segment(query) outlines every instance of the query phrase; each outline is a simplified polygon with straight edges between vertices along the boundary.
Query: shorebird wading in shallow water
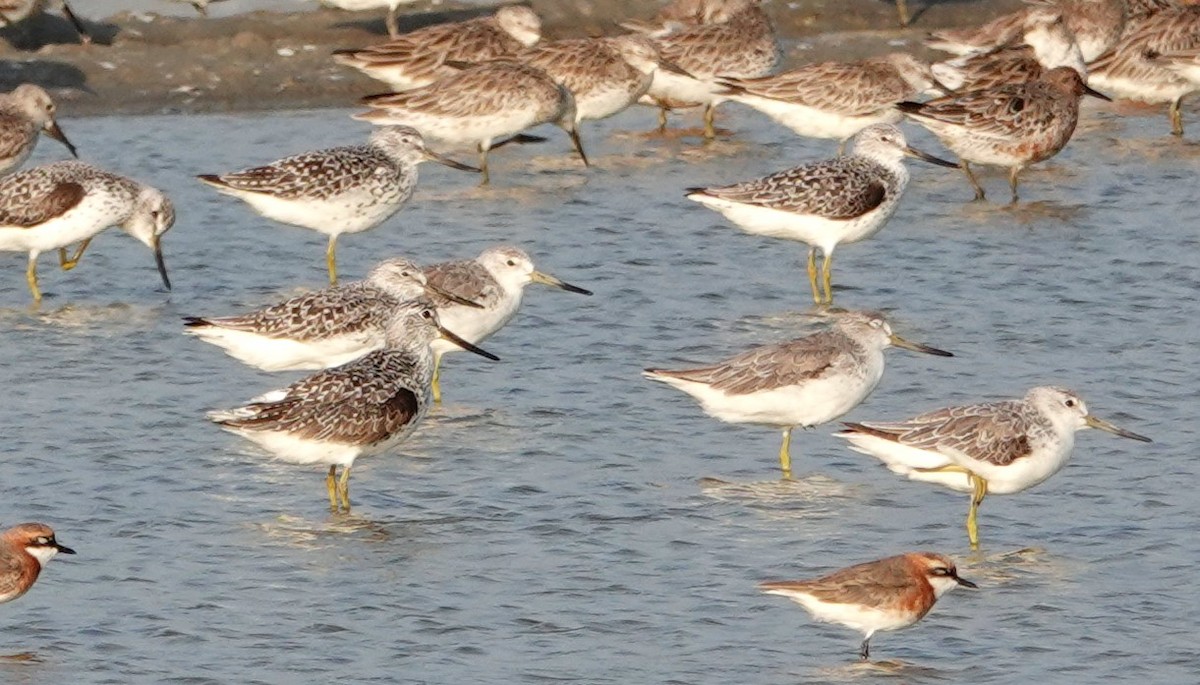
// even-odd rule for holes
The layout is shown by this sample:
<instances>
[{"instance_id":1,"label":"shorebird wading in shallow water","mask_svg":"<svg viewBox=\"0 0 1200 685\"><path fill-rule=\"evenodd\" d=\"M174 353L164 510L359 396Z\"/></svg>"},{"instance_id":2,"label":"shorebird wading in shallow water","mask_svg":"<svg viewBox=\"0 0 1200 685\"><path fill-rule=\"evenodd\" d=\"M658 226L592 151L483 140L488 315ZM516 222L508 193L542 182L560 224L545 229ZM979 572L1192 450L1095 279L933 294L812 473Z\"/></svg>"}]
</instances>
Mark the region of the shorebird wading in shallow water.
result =
<instances>
[{"instance_id":1,"label":"shorebird wading in shallow water","mask_svg":"<svg viewBox=\"0 0 1200 685\"><path fill-rule=\"evenodd\" d=\"M537 125L552 123L566 131L585 166L588 162L578 133L575 103L572 94L543 71L511 59L500 59L476 65L465 65L461 72L425 87L403 92L370 96L361 101L373 109L353 117L375 124L406 124L419 130L424 136L452 144L473 143L477 145L482 173L482 185L489 184L488 151L510 141L512 136Z\"/></svg>"},{"instance_id":2,"label":"shorebird wading in shallow water","mask_svg":"<svg viewBox=\"0 0 1200 685\"><path fill-rule=\"evenodd\" d=\"M477 344L488 338L509 322L516 314L522 301L525 286L534 281L570 292L591 296L592 292L565 282L553 276L536 270L529 255L516 247L500 246L487 249L476 259L445 262L426 267L425 274L429 283L440 291L458 296L459 301L451 301L436 293L430 298L436 303L442 322L469 342ZM460 348L445 341L434 341L433 346L435 357L432 389L435 402L440 400L439 370L441 356ZM460 300L467 300L483 307L464 306Z\"/></svg>"},{"instance_id":3,"label":"shorebird wading in shallow water","mask_svg":"<svg viewBox=\"0 0 1200 685\"><path fill-rule=\"evenodd\" d=\"M954 562L944 555L930 552L916 552L903 554L849 567L813 580L763 582L758 588L765 593L784 596L801 605L818 621L839 624L863 633L864 637L860 650L860 658L865 662L869 657L869 641L875 632L902 629L915 624L925 616L944 593L958 586L977 588L975 583L959 577Z\"/></svg>"},{"instance_id":4,"label":"shorebird wading in shallow water","mask_svg":"<svg viewBox=\"0 0 1200 685\"><path fill-rule=\"evenodd\" d=\"M22 596L32 587L38 578L43 567L58 553L75 554L75 551L58 543L53 530L47 525L40 523L24 523L0 532L0 604L9 602Z\"/></svg>"},{"instance_id":5,"label":"shorebird wading in shallow water","mask_svg":"<svg viewBox=\"0 0 1200 685\"><path fill-rule=\"evenodd\" d=\"M28 251L29 257L26 274L28 286L36 304L42 297L38 284L36 260L41 252L58 248L61 268L67 271L75 267L93 236L115 224L153 250L159 273L166 288L171 288L161 250L161 236L174 225L175 217L174 207L168 198L156 189L77 161L63 161L23 171L0 178L0 251ZM66 246L79 243L73 256L68 258Z\"/></svg>"},{"instance_id":6,"label":"shorebird wading in shallow water","mask_svg":"<svg viewBox=\"0 0 1200 685\"><path fill-rule=\"evenodd\" d=\"M939 409L904 421L847 423L848 428L834 435L850 441L853 450L880 458L892 471L914 480L936 483L955 490L973 493L966 524L971 547L978 547L977 508L987 494L1014 494L1043 482L1065 466L1073 450L1076 431L1092 427L1146 443L1151 439L1119 428L1090 414L1082 398L1071 390L1055 387L1034 387L1021 399Z\"/></svg>"},{"instance_id":7,"label":"shorebird wading in shallow water","mask_svg":"<svg viewBox=\"0 0 1200 685\"><path fill-rule=\"evenodd\" d=\"M684 73L661 69L656 71L646 99L659 107L659 132L665 132L668 109L704 105L704 138L715 138L714 116L716 106L726 99L718 79L762 77L772 72L778 65L780 54L773 27L758 0L709 0L705 4L702 24L670 24L662 31L652 34L663 59L679 67Z\"/></svg>"},{"instance_id":8,"label":"shorebird wading in shallow water","mask_svg":"<svg viewBox=\"0 0 1200 685\"><path fill-rule=\"evenodd\" d=\"M417 166L428 159L461 170L479 172L474 168L429 151L419 131L406 126L389 126L373 131L366 145L331 148L292 156L261 166L221 175L204 174L197 178L223 193L243 200L263 216L284 223L318 231L328 235L327 266L330 282L336 283L336 242L339 235L369 230L393 215L411 198L418 179Z\"/></svg>"},{"instance_id":9,"label":"shorebird wading in shallow water","mask_svg":"<svg viewBox=\"0 0 1200 685\"><path fill-rule=\"evenodd\" d=\"M852 62L827 62L807 65L775 75L752 79L721 79L728 99L744 104L763 113L802 136L846 140L873 123L897 123L903 118L894 106L939 86L928 65L905 53L893 53L886 56Z\"/></svg>"},{"instance_id":10,"label":"shorebird wading in shallow water","mask_svg":"<svg viewBox=\"0 0 1200 685\"><path fill-rule=\"evenodd\" d=\"M386 344L386 328L397 305L423 296L438 295L468 307L481 306L429 285L419 266L406 258L391 258L374 267L365 280L338 285L292 298L261 310L242 315L223 317L185 317L185 332L222 348L230 355L245 363L267 371L320 369L344 364Z\"/></svg>"},{"instance_id":11,"label":"shorebird wading in shallow water","mask_svg":"<svg viewBox=\"0 0 1200 685\"><path fill-rule=\"evenodd\" d=\"M961 167L975 191L974 201L985 200L985 192L969 167L971 163L1008 167L1012 203L1018 202L1018 175L1027 166L1051 158L1063 149L1070 139L1078 121L1080 96L1087 94L1108 101L1108 97L1088 87L1079 73L1070 67L1059 67L1044 73L1040 79L1018 84L1011 84L953 95L923 103L905 102L898 105L900 110L938 137L941 142L961 158Z\"/></svg>"},{"instance_id":12,"label":"shorebird wading in shallow water","mask_svg":"<svg viewBox=\"0 0 1200 685\"><path fill-rule=\"evenodd\" d=\"M1152 13L1131 24L1131 30L1108 52L1092 63L1089 84L1114 96L1153 104L1170 103L1169 114L1173 135L1182 136L1184 131L1181 107L1184 98L1200 89L1200 74L1188 54L1200 49L1200 6L1190 5L1179 7L1169 7Z\"/></svg>"},{"instance_id":13,"label":"shorebird wading in shallow water","mask_svg":"<svg viewBox=\"0 0 1200 685\"><path fill-rule=\"evenodd\" d=\"M435 308L427 301L415 300L398 305L387 330L385 347L341 366L320 371L285 388L259 396L240 408L211 412L208 417L222 427L257 444L282 460L302 465L320 464L329 466L326 482L331 510L350 512L348 480L355 458L384 453L410 436L429 409L434 356L429 344L440 338L494 361L499 358L468 343L441 325Z\"/></svg>"},{"instance_id":14,"label":"shorebird wading in shallow water","mask_svg":"<svg viewBox=\"0 0 1200 685\"><path fill-rule=\"evenodd\" d=\"M657 48L649 38L638 34L604 38L567 39L542 44L519 53L516 58L544 71L570 91L575 99L576 121L603 119L622 111L638 101L649 89L655 72L661 68L686 76L682 69L661 59Z\"/></svg>"},{"instance_id":15,"label":"shorebird wading in shallow water","mask_svg":"<svg viewBox=\"0 0 1200 685\"><path fill-rule=\"evenodd\" d=\"M831 269L833 249L840 243L852 243L869 237L882 228L894 212L909 180L909 173L902 161L907 154L947 167L958 166L909 147L899 128L889 124L877 124L864 129L856 139L851 154L802 166L731 186L689 189L687 197L721 213L747 233L803 242L809 245L808 274L814 301L819 305L832 303ZM824 259L819 275L816 260L817 249L822 251Z\"/></svg>"},{"instance_id":16,"label":"shorebird wading in shallow water","mask_svg":"<svg viewBox=\"0 0 1200 685\"><path fill-rule=\"evenodd\" d=\"M784 479L791 479L790 440L794 427L810 428L839 418L862 402L878 384L884 371L884 349L893 346L939 356L954 356L948 352L908 341L894 334L884 316L877 312L841 312L834 315L832 329L790 341L758 347L712 365L680 370L648 369L643 374L648 378L668 384L694 397L708 414L724 422L768 425L783 429L783 440L778 454Z\"/></svg>"},{"instance_id":17,"label":"shorebird wading in shallow water","mask_svg":"<svg viewBox=\"0 0 1200 685\"><path fill-rule=\"evenodd\" d=\"M33 152L42 131L67 147L73 157L78 157L76 149L57 124L55 117L56 107L48 93L39 86L27 83L19 86L10 93L0 94L0 174L6 173L24 163Z\"/></svg>"}]
</instances>

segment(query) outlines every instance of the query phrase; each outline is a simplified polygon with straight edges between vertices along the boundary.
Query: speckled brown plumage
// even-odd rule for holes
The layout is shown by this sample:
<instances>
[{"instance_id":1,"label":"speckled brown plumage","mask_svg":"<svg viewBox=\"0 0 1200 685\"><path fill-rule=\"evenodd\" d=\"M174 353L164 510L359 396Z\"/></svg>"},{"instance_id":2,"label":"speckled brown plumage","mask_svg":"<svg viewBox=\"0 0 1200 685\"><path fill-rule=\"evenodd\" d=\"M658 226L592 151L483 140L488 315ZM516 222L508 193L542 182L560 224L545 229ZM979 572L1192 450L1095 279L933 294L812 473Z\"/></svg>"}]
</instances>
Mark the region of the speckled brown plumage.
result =
<instances>
[{"instance_id":1,"label":"speckled brown plumage","mask_svg":"<svg viewBox=\"0 0 1200 685\"><path fill-rule=\"evenodd\" d=\"M783 171L753 181L722 187L692 190L718 198L787 212L810 214L830 219L852 219L863 215L879 207L891 195L900 193L899 185L890 170L871 159L855 156L844 156Z\"/></svg>"}]
</instances>

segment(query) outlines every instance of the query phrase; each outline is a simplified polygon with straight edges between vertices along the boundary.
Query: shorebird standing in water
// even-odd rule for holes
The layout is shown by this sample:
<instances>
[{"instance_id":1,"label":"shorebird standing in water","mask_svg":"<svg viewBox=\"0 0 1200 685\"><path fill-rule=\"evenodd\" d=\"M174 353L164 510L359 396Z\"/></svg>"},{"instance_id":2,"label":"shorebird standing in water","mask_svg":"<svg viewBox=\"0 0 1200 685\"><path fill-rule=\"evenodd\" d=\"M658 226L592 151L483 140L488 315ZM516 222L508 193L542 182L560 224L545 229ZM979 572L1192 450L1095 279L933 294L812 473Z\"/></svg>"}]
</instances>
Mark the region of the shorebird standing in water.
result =
<instances>
[{"instance_id":1,"label":"shorebird standing in water","mask_svg":"<svg viewBox=\"0 0 1200 685\"><path fill-rule=\"evenodd\" d=\"M801 605L818 621L836 623L861 632L864 637L859 654L862 661L869 659L869 641L875 632L902 629L915 624L925 616L944 593L958 586L977 588L975 583L959 577L954 562L944 555L930 552L918 552L899 555L857 565L811 580L763 582L758 588L765 593L784 596Z\"/></svg>"},{"instance_id":2,"label":"shorebird standing in water","mask_svg":"<svg viewBox=\"0 0 1200 685\"><path fill-rule=\"evenodd\" d=\"M405 126L390 126L373 131L366 145L331 148L292 156L265 165L220 175L204 174L197 178L221 192L243 200L263 216L284 223L318 231L329 236L326 258L330 283L337 282L335 250L339 234L364 232L377 226L401 209L412 196L418 180L417 166L422 162L430 160L461 170L479 172L476 168L461 164L430 151L419 131Z\"/></svg>"},{"instance_id":3,"label":"shorebird standing in water","mask_svg":"<svg viewBox=\"0 0 1200 685\"><path fill-rule=\"evenodd\" d=\"M833 315L832 329L790 341L757 347L715 364L681 370L645 369L644 376L665 383L690 395L700 403L706 413L724 422L767 425L783 429L783 440L778 454L784 480L792 478L790 447L792 432L796 427L809 428L835 420L858 406L877 386L884 372L884 349L892 346L948 358L952 353L908 341L893 333L884 315L877 312L840 312Z\"/></svg>"},{"instance_id":4,"label":"shorebird standing in water","mask_svg":"<svg viewBox=\"0 0 1200 685\"><path fill-rule=\"evenodd\" d=\"M175 219L174 206L161 191L79 161L58 162L0 177L0 251L28 251L27 283L36 304L43 298L38 284L36 259L41 252L57 248L63 271L74 268L94 236L113 225L117 226L153 250L161 280L167 289L171 287L161 250L161 237L173 226ZM68 257L66 247L78 243L74 256Z\"/></svg>"},{"instance_id":5,"label":"shorebird standing in water","mask_svg":"<svg viewBox=\"0 0 1200 685\"><path fill-rule=\"evenodd\" d=\"M730 186L689 189L687 197L721 213L747 233L803 242L808 245L808 277L816 305L830 305L833 300L831 277L832 253L838 244L855 242L870 237L883 227L896 209L909 180L909 173L903 162L904 156L914 156L939 165L954 167L958 165L925 154L908 145L901 130L890 124L877 124L864 129L856 138L851 154L809 164ZM816 258L818 248L823 254L824 260L819 273Z\"/></svg>"},{"instance_id":6,"label":"shorebird standing in water","mask_svg":"<svg viewBox=\"0 0 1200 685\"><path fill-rule=\"evenodd\" d=\"M221 427L255 443L282 460L302 465L319 464L329 466L326 482L331 511L351 511L348 480L356 458L385 453L411 435L430 408L433 371L432 342L439 338L495 361L499 358L461 339L441 324L434 306L426 300L413 300L398 306L387 329L385 346L344 365L321 371L286 387L252 399L248 404L230 410L209 412L209 418Z\"/></svg>"},{"instance_id":7,"label":"shorebird standing in water","mask_svg":"<svg viewBox=\"0 0 1200 685\"><path fill-rule=\"evenodd\" d=\"M834 435L850 442L853 450L880 458L892 471L914 480L934 483L959 491L973 493L966 523L971 547L978 547L977 509L987 494L1014 494L1041 483L1063 468L1073 452L1075 432L1089 427L1147 443L1151 439L1125 430L1092 416L1082 398L1072 390L1055 387L1034 387L1021 399L940 409L902 421L847 423L847 429Z\"/></svg>"}]
</instances>

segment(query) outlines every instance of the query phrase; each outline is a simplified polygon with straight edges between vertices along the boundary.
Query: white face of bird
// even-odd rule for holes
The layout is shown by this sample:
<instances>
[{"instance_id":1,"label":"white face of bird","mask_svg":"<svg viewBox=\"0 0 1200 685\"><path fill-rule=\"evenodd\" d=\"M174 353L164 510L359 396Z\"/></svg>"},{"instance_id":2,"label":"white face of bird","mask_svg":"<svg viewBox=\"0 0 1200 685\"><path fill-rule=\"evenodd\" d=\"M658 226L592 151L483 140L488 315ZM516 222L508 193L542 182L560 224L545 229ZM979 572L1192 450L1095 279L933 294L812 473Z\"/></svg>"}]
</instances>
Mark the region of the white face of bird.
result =
<instances>
[{"instance_id":1,"label":"white face of bird","mask_svg":"<svg viewBox=\"0 0 1200 685\"><path fill-rule=\"evenodd\" d=\"M171 228L175 221L175 211L172 203L161 191L150 187L143 187L135 201L132 212L122 226L125 231L152 249L156 249L160 237Z\"/></svg>"},{"instance_id":2,"label":"white face of bird","mask_svg":"<svg viewBox=\"0 0 1200 685\"><path fill-rule=\"evenodd\" d=\"M1060 429L1066 432L1072 432L1086 428L1094 428L1120 436L1144 442L1152 442L1149 438L1118 427L1108 422L1091 415L1085 403L1079 394L1072 390L1059 387L1038 387L1030 390L1026 397L1027 401L1034 405Z\"/></svg>"},{"instance_id":3,"label":"white face of bird","mask_svg":"<svg viewBox=\"0 0 1200 685\"><path fill-rule=\"evenodd\" d=\"M496 20L499 27L527 48L535 44L541 39L541 22L538 16L529 7L522 5L513 5L501 8L496 14Z\"/></svg>"},{"instance_id":4,"label":"white face of bird","mask_svg":"<svg viewBox=\"0 0 1200 685\"><path fill-rule=\"evenodd\" d=\"M418 130L408 126L394 125L380 127L374 130L369 137L369 143L386 151L389 156L415 163L424 160L426 147L424 139Z\"/></svg>"},{"instance_id":5,"label":"white face of bird","mask_svg":"<svg viewBox=\"0 0 1200 685\"><path fill-rule=\"evenodd\" d=\"M154 253L157 267L164 285L169 291L171 287L161 249L161 238L175 223L175 211L172 203L161 191L144 185L139 193L129 217L121 225L122 229L151 249Z\"/></svg>"},{"instance_id":6,"label":"white face of bird","mask_svg":"<svg viewBox=\"0 0 1200 685\"><path fill-rule=\"evenodd\" d=\"M401 300L413 299L424 294L427 278L418 265L414 262L405 258L392 258L382 262L372 269L367 278L369 283Z\"/></svg>"},{"instance_id":7,"label":"white face of bird","mask_svg":"<svg viewBox=\"0 0 1200 685\"><path fill-rule=\"evenodd\" d=\"M924 576L931 586L936 597L940 598L944 593L958 586L977 588L976 584L959 576L955 565L951 560L941 554L929 553L921 553L918 558L918 562L923 568Z\"/></svg>"},{"instance_id":8,"label":"white face of bird","mask_svg":"<svg viewBox=\"0 0 1200 685\"><path fill-rule=\"evenodd\" d=\"M21 525L5 534L17 536L19 545L38 561L39 565L43 566L60 552L67 554L75 554L75 551L58 543L53 530L44 524L36 523L30 523Z\"/></svg>"}]
</instances>

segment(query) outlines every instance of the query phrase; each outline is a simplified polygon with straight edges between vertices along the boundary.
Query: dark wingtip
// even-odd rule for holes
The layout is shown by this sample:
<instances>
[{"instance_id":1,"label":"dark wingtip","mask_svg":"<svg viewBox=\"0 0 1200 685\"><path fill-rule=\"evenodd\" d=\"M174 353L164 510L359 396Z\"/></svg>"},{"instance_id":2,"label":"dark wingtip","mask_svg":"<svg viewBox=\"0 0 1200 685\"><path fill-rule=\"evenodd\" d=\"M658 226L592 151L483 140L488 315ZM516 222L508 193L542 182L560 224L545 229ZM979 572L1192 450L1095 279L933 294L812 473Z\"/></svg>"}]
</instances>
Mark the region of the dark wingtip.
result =
<instances>
[{"instance_id":1,"label":"dark wingtip","mask_svg":"<svg viewBox=\"0 0 1200 685\"><path fill-rule=\"evenodd\" d=\"M908 101L901 101L894 106L903 113L917 113L924 107L923 103Z\"/></svg>"},{"instance_id":2,"label":"dark wingtip","mask_svg":"<svg viewBox=\"0 0 1200 685\"><path fill-rule=\"evenodd\" d=\"M210 321L201 317L184 316L183 321L185 327L198 327L210 325Z\"/></svg>"},{"instance_id":3,"label":"dark wingtip","mask_svg":"<svg viewBox=\"0 0 1200 685\"><path fill-rule=\"evenodd\" d=\"M196 178L206 183L213 185L226 185L219 175L211 174L200 174L196 176Z\"/></svg>"},{"instance_id":4,"label":"dark wingtip","mask_svg":"<svg viewBox=\"0 0 1200 685\"><path fill-rule=\"evenodd\" d=\"M745 87L731 81L721 79L717 79L716 83L723 89L717 92L721 95L736 95L743 94L747 92Z\"/></svg>"},{"instance_id":5,"label":"dark wingtip","mask_svg":"<svg viewBox=\"0 0 1200 685\"><path fill-rule=\"evenodd\" d=\"M685 189L685 197L689 197L695 194L708 195L708 189L704 187L689 187Z\"/></svg>"}]
</instances>

